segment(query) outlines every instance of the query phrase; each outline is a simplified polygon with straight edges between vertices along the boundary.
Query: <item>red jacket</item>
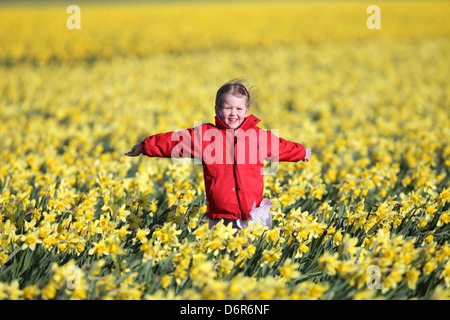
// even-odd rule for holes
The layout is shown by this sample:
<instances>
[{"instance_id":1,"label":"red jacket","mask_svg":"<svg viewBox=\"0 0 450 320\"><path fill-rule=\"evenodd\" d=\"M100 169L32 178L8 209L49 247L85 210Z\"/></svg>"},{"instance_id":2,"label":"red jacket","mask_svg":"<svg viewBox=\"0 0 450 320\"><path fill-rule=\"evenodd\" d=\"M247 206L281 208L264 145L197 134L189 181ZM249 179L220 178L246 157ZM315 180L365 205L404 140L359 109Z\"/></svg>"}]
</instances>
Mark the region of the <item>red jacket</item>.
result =
<instances>
[{"instance_id":1,"label":"red jacket","mask_svg":"<svg viewBox=\"0 0 450 320\"><path fill-rule=\"evenodd\" d=\"M207 217L211 219L229 219L236 220L240 218L246 221L250 216L249 212L253 205L259 206L262 199L264 161L287 161L296 162L304 159L306 154L305 149L302 145L279 138L272 132L261 129L256 126L261 120L250 114L237 130L233 130L223 123L219 117L215 117L215 125L208 123L178 132L169 132L152 135L140 143L142 153L150 157L162 157L169 158L190 157L194 159L194 163L201 163L203 168L207 205Z\"/></svg>"}]
</instances>

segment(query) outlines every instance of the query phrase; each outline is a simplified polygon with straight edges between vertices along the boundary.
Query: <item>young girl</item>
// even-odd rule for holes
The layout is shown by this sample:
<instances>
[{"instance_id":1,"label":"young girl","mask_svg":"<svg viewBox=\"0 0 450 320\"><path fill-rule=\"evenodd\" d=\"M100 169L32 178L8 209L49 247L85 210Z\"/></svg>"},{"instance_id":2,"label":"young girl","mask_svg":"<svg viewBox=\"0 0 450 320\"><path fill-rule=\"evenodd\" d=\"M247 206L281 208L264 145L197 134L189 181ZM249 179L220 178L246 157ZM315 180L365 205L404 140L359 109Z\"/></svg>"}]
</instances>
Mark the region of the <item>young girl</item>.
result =
<instances>
[{"instance_id":1,"label":"young girl","mask_svg":"<svg viewBox=\"0 0 450 320\"><path fill-rule=\"evenodd\" d=\"M215 104L215 124L204 124L178 132L169 132L152 135L133 147L127 156L139 156L141 153L150 157L190 157L195 159L203 165L204 180L207 204L207 214L210 229L222 218L226 223L233 222L234 227L241 228L247 225L250 220L255 222L260 221L263 225L271 228L272 222L270 211L272 204L269 199L262 199L263 189L264 161L288 161L293 162L310 160L311 148L304 148L301 144L284 140L275 136L271 131L260 129L257 125L260 121L257 117L248 114L250 106L250 95L246 87L240 81L232 81L223 85L217 92Z\"/></svg>"}]
</instances>

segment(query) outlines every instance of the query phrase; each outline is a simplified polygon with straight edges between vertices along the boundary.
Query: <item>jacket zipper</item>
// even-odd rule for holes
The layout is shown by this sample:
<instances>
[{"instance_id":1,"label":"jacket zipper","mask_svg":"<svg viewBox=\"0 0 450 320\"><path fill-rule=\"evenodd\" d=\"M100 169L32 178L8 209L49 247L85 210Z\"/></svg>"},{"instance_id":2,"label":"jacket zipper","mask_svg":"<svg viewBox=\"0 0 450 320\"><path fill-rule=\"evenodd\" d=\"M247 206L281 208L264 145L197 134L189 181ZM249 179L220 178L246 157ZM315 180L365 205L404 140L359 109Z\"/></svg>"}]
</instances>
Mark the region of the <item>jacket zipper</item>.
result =
<instances>
[{"instance_id":1,"label":"jacket zipper","mask_svg":"<svg viewBox=\"0 0 450 320\"><path fill-rule=\"evenodd\" d=\"M241 183L239 173L237 167L237 163L236 146L238 138L235 134L234 136L234 158L233 169L235 181L235 190L240 209L243 216L244 217L240 217L243 218L247 219L248 215L248 214L247 210L242 207L241 197L244 197L243 202L244 202L244 206L246 206L245 200L245 196L241 191L240 193L241 187Z\"/></svg>"}]
</instances>

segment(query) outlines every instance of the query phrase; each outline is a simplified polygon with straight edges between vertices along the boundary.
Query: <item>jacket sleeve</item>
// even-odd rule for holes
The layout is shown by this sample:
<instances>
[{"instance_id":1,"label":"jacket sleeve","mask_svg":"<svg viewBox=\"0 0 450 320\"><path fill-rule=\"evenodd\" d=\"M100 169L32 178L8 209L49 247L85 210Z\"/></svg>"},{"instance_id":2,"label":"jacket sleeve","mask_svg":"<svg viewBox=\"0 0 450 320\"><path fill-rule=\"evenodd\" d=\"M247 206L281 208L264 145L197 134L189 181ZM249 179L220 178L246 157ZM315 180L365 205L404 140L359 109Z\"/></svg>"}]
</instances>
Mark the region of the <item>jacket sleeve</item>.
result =
<instances>
[{"instance_id":1,"label":"jacket sleeve","mask_svg":"<svg viewBox=\"0 0 450 320\"><path fill-rule=\"evenodd\" d=\"M296 162L300 161L304 159L306 155L306 151L303 145L298 143L285 140L283 138L279 138L280 153L279 156L280 157L279 161L283 161Z\"/></svg>"},{"instance_id":2,"label":"jacket sleeve","mask_svg":"<svg viewBox=\"0 0 450 320\"><path fill-rule=\"evenodd\" d=\"M306 151L303 145L299 143L288 141L282 138L278 137L271 132L270 132L268 141L269 151L268 156L265 160L274 161L280 161L297 162L303 160L306 156Z\"/></svg>"},{"instance_id":3,"label":"jacket sleeve","mask_svg":"<svg viewBox=\"0 0 450 320\"><path fill-rule=\"evenodd\" d=\"M140 144L141 150L142 153L150 157L177 158L188 157L200 157L201 155L200 133L198 127L179 131L174 131L152 135L143 140Z\"/></svg>"}]
</instances>

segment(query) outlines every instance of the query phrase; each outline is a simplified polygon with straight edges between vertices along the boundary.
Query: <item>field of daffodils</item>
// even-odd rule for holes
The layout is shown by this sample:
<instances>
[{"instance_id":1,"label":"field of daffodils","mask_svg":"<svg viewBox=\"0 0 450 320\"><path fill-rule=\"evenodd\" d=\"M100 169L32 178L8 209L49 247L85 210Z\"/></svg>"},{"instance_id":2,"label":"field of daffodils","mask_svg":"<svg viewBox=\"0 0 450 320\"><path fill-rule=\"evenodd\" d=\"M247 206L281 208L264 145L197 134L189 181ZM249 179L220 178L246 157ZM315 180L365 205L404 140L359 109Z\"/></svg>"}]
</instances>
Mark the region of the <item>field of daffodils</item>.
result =
<instances>
[{"instance_id":1,"label":"field of daffodils","mask_svg":"<svg viewBox=\"0 0 450 320\"><path fill-rule=\"evenodd\" d=\"M450 299L450 293L450 59L449 3L444 1L378 1L381 29L369 29L366 1L255 1L233 2L152 1L121 4L117 2L79 2L79 11L68 11L67 2L0 3L0 289L0 299L253 299ZM273 227L268 229L253 223L239 231L224 223L208 228L202 166L198 164L142 156L133 158L123 155L135 144L152 134L193 127L199 123L214 122L214 101L217 88L232 78L246 78L255 100L249 112L261 119L260 128L277 129L281 137L312 148L311 162L281 162L276 173L265 176L264 196L272 200ZM69 28L78 12L79 28Z\"/></svg>"}]
</instances>

